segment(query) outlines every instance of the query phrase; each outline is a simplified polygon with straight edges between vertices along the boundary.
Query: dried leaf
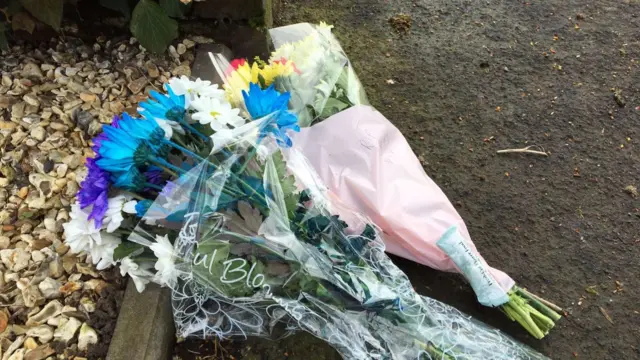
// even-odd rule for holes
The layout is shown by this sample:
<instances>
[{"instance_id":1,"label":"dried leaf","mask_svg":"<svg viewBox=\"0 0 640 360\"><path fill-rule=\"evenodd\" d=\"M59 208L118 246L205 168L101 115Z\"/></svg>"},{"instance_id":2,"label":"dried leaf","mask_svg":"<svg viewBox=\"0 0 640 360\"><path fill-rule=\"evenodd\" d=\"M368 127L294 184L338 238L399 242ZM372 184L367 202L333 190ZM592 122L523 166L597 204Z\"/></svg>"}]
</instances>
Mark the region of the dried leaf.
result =
<instances>
[{"instance_id":1,"label":"dried leaf","mask_svg":"<svg viewBox=\"0 0 640 360\"><path fill-rule=\"evenodd\" d=\"M612 324L614 324L613 320L612 319L603 307L599 307L600 311L607 320Z\"/></svg>"},{"instance_id":2,"label":"dried leaf","mask_svg":"<svg viewBox=\"0 0 640 360\"><path fill-rule=\"evenodd\" d=\"M4 310L3 310L1 311L0 312L0 333L4 332L8 325L8 317Z\"/></svg>"},{"instance_id":3,"label":"dried leaf","mask_svg":"<svg viewBox=\"0 0 640 360\"><path fill-rule=\"evenodd\" d=\"M595 295L599 295L599 294L596 289L597 284L592 286L589 286L585 288L585 291L591 294Z\"/></svg>"}]
</instances>

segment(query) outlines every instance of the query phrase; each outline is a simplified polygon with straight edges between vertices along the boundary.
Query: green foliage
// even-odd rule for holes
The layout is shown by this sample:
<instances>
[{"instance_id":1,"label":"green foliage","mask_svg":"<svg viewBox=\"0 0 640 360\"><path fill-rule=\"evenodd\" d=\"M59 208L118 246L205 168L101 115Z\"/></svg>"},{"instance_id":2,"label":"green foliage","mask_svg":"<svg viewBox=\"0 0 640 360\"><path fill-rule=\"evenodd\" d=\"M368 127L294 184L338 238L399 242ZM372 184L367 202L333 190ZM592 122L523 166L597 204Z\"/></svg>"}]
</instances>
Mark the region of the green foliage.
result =
<instances>
[{"instance_id":1,"label":"green foliage","mask_svg":"<svg viewBox=\"0 0 640 360\"><path fill-rule=\"evenodd\" d=\"M9 47L7 39L5 29L6 31L5 24L6 23L0 23L0 50L7 50Z\"/></svg>"},{"instance_id":2,"label":"green foliage","mask_svg":"<svg viewBox=\"0 0 640 360\"><path fill-rule=\"evenodd\" d=\"M183 4L180 0L159 0L160 6L164 9L168 16L175 18L179 18L182 19L189 10L192 3L187 4Z\"/></svg>"},{"instance_id":3,"label":"green foliage","mask_svg":"<svg viewBox=\"0 0 640 360\"><path fill-rule=\"evenodd\" d=\"M272 157L284 196L284 201L286 206L289 219L292 219L296 210L299 197L299 192L297 189L295 182L295 178L287 172L286 163L282 154L280 151L276 151Z\"/></svg>"},{"instance_id":4,"label":"green foliage","mask_svg":"<svg viewBox=\"0 0 640 360\"><path fill-rule=\"evenodd\" d=\"M21 0L22 6L32 15L37 19L59 31L61 24L63 12L63 0Z\"/></svg>"},{"instance_id":5,"label":"green foliage","mask_svg":"<svg viewBox=\"0 0 640 360\"><path fill-rule=\"evenodd\" d=\"M130 20L130 29L132 33L146 49L152 52L159 53L164 51L167 47L178 35L178 25L172 18L184 18L190 9L190 4L185 5L180 0L139 0L132 13L130 6L133 0L99 0L99 4L104 7L121 13L126 20ZM10 27L13 31L22 30L32 33L35 27L34 18L52 27L57 31L60 31L63 13L64 0L9 0L8 5L2 9L7 21L0 23L0 49L8 49L7 33Z\"/></svg>"},{"instance_id":6,"label":"green foliage","mask_svg":"<svg viewBox=\"0 0 640 360\"><path fill-rule=\"evenodd\" d=\"M141 45L152 52L159 53L165 50L170 43L178 36L178 26L175 20L171 19L160 5L151 0L141 0L133 11L130 25L130 29L133 35L140 41Z\"/></svg>"},{"instance_id":7,"label":"green foliage","mask_svg":"<svg viewBox=\"0 0 640 360\"><path fill-rule=\"evenodd\" d=\"M128 0L100 0L99 2L101 6L122 13L126 20L129 20L131 16L131 11Z\"/></svg>"},{"instance_id":8,"label":"green foliage","mask_svg":"<svg viewBox=\"0 0 640 360\"><path fill-rule=\"evenodd\" d=\"M144 246L139 244L127 241L123 241L114 251L113 259L116 261L120 260L126 257L135 255L140 253L144 250Z\"/></svg>"}]
</instances>

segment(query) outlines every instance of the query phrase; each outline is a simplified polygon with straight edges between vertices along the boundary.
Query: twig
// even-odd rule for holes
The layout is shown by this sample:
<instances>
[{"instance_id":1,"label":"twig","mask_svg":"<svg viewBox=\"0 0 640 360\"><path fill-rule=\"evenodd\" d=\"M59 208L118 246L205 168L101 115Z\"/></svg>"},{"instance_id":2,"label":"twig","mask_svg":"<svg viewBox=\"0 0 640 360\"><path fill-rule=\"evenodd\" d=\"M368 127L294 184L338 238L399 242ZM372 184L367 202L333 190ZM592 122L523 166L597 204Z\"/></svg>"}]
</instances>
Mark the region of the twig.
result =
<instances>
[{"instance_id":1,"label":"twig","mask_svg":"<svg viewBox=\"0 0 640 360\"><path fill-rule=\"evenodd\" d=\"M529 149L535 145L531 145L524 148L518 149L510 149L498 150L497 152L498 154L509 153L525 153L538 155L545 156L549 156L547 155L549 154L544 151L531 150Z\"/></svg>"}]
</instances>

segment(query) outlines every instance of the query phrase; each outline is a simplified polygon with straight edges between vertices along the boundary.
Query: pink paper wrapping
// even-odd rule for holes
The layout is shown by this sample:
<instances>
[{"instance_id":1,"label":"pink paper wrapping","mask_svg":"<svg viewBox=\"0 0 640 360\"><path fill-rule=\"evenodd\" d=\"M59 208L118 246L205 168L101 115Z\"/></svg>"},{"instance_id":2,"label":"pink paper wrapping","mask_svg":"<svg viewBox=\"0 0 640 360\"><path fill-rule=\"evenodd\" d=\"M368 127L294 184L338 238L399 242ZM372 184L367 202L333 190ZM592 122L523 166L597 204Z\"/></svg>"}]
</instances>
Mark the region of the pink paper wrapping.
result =
<instances>
[{"instance_id":1,"label":"pink paper wrapping","mask_svg":"<svg viewBox=\"0 0 640 360\"><path fill-rule=\"evenodd\" d=\"M464 222L444 193L426 174L401 132L379 112L368 106L359 105L341 112L313 126L305 128L293 135L293 147L305 155L328 188L345 204L357 210L372 219L383 231L387 251L438 270L461 272L449 256L435 244L449 228L456 226L460 234L489 269L490 273L505 292L511 289L515 283L505 272L489 267L474 246Z\"/></svg>"}]
</instances>

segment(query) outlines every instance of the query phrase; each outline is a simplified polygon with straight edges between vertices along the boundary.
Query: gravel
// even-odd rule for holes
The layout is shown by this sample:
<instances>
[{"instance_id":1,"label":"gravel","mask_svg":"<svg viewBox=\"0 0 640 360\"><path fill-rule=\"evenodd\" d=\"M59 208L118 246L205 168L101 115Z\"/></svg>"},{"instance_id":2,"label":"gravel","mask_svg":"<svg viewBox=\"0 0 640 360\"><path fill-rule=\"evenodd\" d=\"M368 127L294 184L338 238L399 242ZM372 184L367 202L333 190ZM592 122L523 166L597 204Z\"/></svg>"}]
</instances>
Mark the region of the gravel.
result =
<instances>
[{"instance_id":1,"label":"gravel","mask_svg":"<svg viewBox=\"0 0 640 360\"><path fill-rule=\"evenodd\" d=\"M113 268L97 272L88 256L72 254L64 243L62 226L69 218L69 206L75 202L75 195L86 172L83 159L92 155L90 138L101 131L102 124L109 124L113 116L124 111L134 114L138 103L146 98L150 90L162 90L162 84L175 75L190 75L195 44L212 42L202 36L184 39L162 55L149 54L133 39L115 41L100 37L92 44L86 44L77 38L53 39L47 44L15 46L9 51L2 53L0 95L0 343L2 359L93 358L104 358L115 324L125 282Z\"/></svg>"}]
</instances>

